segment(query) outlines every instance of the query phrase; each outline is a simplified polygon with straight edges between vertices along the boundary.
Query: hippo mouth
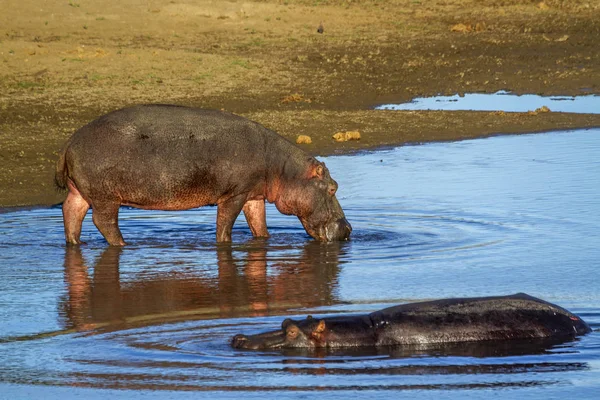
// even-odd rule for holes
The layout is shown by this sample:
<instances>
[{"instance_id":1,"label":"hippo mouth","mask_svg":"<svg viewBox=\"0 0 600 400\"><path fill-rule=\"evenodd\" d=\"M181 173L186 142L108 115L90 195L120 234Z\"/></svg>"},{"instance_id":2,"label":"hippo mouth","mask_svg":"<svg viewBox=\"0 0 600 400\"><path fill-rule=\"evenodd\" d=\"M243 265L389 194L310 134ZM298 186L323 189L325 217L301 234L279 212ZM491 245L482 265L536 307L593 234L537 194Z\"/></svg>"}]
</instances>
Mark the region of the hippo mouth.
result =
<instances>
[{"instance_id":1,"label":"hippo mouth","mask_svg":"<svg viewBox=\"0 0 600 400\"><path fill-rule=\"evenodd\" d=\"M343 217L336 220L330 221L328 223L315 227L312 226L305 220L300 219L307 233L312 237L317 240L325 242L342 241L348 240L349 237L352 231L352 225Z\"/></svg>"}]
</instances>

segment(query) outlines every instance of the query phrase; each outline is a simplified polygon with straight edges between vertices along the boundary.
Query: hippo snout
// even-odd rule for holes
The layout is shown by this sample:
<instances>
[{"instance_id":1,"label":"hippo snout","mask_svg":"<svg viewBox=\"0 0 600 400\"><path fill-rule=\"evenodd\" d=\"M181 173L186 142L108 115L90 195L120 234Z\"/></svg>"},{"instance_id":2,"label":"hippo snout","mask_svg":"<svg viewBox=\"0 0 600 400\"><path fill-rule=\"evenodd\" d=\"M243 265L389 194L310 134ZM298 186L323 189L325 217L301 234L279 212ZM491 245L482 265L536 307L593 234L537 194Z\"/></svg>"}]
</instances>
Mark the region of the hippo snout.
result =
<instances>
[{"instance_id":1,"label":"hippo snout","mask_svg":"<svg viewBox=\"0 0 600 400\"><path fill-rule=\"evenodd\" d=\"M231 341L231 345L233 348L250 350L271 349L281 348L285 344L286 338L285 331L279 329L274 331L248 336L242 334L238 334L233 337Z\"/></svg>"},{"instance_id":2,"label":"hippo snout","mask_svg":"<svg viewBox=\"0 0 600 400\"><path fill-rule=\"evenodd\" d=\"M231 342L231 346L235 348L244 348L244 343L245 345L248 340L248 339L245 335L241 334L238 334L234 336Z\"/></svg>"},{"instance_id":3,"label":"hippo snout","mask_svg":"<svg viewBox=\"0 0 600 400\"><path fill-rule=\"evenodd\" d=\"M328 224L325 229L326 233L326 237L328 241L340 241L348 239L352 231L352 227L345 217L343 217Z\"/></svg>"}]
</instances>

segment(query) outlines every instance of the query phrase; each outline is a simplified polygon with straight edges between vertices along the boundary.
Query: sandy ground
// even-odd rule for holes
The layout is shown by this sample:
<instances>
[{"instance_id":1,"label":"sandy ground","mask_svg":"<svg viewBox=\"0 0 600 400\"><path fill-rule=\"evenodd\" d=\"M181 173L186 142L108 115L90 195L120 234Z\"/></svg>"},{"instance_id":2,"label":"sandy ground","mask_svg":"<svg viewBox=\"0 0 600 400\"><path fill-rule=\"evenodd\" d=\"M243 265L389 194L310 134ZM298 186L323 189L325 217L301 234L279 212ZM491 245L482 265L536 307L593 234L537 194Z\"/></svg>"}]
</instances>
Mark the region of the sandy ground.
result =
<instances>
[{"instance_id":1,"label":"sandy ground","mask_svg":"<svg viewBox=\"0 0 600 400\"><path fill-rule=\"evenodd\" d=\"M506 90L521 94L567 95L600 94L600 2L593 0L353 0L303 0L223 1L214 0L140 1L75 0L71 1L4 0L0 17L0 206L53 204L64 197L53 188L54 164L62 144L78 127L108 111L139 103L171 103L223 109L247 116L294 140L299 133L312 136L312 144L301 145L311 154L322 155L406 143L459 139L507 133L537 132L558 129L600 126L600 115L545 113L530 116L526 113L375 111L372 106L383 103L407 101L417 96ZM331 137L336 131L360 130L361 141L337 143ZM321 22L325 32L316 32Z\"/></svg>"}]
</instances>

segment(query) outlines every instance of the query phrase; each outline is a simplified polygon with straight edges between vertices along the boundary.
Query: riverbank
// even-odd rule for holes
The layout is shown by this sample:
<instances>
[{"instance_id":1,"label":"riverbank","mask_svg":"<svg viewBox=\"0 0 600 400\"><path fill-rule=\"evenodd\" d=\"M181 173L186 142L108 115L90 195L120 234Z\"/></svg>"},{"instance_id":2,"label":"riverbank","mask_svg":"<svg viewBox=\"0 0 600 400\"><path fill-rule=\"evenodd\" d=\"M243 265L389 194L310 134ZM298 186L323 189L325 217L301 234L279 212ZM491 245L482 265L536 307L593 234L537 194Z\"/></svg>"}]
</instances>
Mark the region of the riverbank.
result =
<instances>
[{"instance_id":1,"label":"riverbank","mask_svg":"<svg viewBox=\"0 0 600 400\"><path fill-rule=\"evenodd\" d=\"M54 204L64 197L53 188L54 164L61 146L78 127L108 111L139 103L169 103L223 109L251 118L293 140L300 134L312 136L313 144L301 146L315 156L412 143L600 126L600 115L549 113L521 113L410 111L378 111L371 108L380 103L409 101L415 97L457 93L509 91L519 94L569 95L600 94L600 34L599 5L592 1L458 0L423 2L410 0L374 1L217 1L135 2L80 1L39 5L35 0L10 1L0 21L0 206ZM339 143L330 138L335 132L359 129L362 140ZM325 32L316 32L321 22Z\"/></svg>"}]
</instances>

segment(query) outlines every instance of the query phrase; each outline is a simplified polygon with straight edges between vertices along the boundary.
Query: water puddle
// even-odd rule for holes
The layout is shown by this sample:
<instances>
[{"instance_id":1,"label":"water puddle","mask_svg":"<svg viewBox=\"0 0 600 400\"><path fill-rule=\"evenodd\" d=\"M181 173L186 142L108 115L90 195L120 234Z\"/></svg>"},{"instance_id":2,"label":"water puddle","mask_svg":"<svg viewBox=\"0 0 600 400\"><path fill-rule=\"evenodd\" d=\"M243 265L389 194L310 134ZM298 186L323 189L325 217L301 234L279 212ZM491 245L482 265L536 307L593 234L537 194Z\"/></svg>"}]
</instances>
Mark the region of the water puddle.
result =
<instances>
[{"instance_id":1,"label":"water puddle","mask_svg":"<svg viewBox=\"0 0 600 400\"><path fill-rule=\"evenodd\" d=\"M427 98L416 98L409 103L397 104L386 104L375 107L379 110L431 110L454 111L463 110L482 111L527 112L546 107L553 112L578 113L588 113L595 114L600 113L600 96L593 95L575 96L552 96L548 97L530 94L526 95L517 95L504 91L500 91L492 94L471 93L462 95L444 96L438 96Z\"/></svg>"},{"instance_id":2,"label":"water puddle","mask_svg":"<svg viewBox=\"0 0 600 400\"><path fill-rule=\"evenodd\" d=\"M430 144L324 159L340 186L338 197L354 229L351 241L325 245L309 239L296 217L284 216L269 205L267 218L272 238L255 241L242 217L235 225L232 246L218 246L214 243L216 210L210 207L180 212L149 211L123 208L119 224L129 245L123 249L108 247L88 216L83 224L84 247L64 247L61 209L49 208L0 212L0 393L8 398L63 398L77 395L87 398L197 398L197 391L211 391L220 397L258 398L318 393L319 398L366 395L370 398L408 397L415 398L567 398L576 389L578 398L589 398L600 391L600 301L599 280L600 172L600 130L588 130ZM286 315L297 317L369 312L395 304L446 297L487 296L525 292L563 306L582 316L596 331L568 343L534 342L498 345L482 344L404 349L369 349L316 353L233 350L228 343L235 333L251 334L277 328Z\"/></svg>"}]
</instances>

